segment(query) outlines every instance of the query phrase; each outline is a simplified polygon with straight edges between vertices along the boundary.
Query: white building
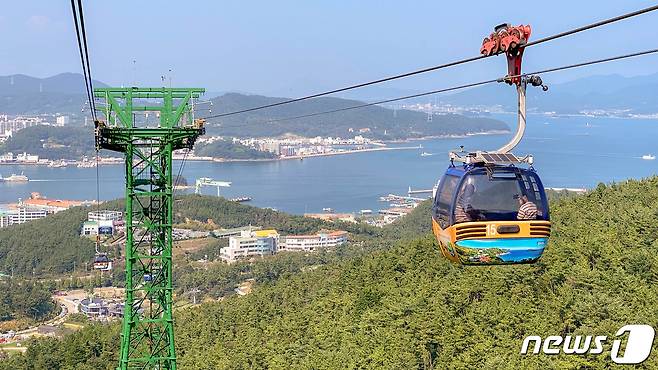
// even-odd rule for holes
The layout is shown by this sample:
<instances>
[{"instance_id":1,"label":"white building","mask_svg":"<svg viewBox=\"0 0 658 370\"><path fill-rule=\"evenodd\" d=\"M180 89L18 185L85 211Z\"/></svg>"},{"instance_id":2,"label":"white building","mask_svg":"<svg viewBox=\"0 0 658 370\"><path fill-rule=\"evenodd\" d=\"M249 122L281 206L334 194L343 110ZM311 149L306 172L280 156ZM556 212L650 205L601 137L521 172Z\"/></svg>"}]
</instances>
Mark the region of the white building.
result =
<instances>
[{"instance_id":1,"label":"white building","mask_svg":"<svg viewBox=\"0 0 658 370\"><path fill-rule=\"evenodd\" d=\"M310 252L321 248L334 247L348 241L348 233L345 231L329 231L327 232L323 232L313 235L294 235L285 237L285 241L281 243L280 248L281 251L299 251Z\"/></svg>"},{"instance_id":2,"label":"white building","mask_svg":"<svg viewBox=\"0 0 658 370\"><path fill-rule=\"evenodd\" d=\"M85 221L82 226L81 235L82 236L93 236L98 235L99 227L98 222L96 221Z\"/></svg>"},{"instance_id":3,"label":"white building","mask_svg":"<svg viewBox=\"0 0 658 370\"><path fill-rule=\"evenodd\" d=\"M12 162L14 159L13 153L11 152L7 152L7 153L0 155L0 162Z\"/></svg>"},{"instance_id":4,"label":"white building","mask_svg":"<svg viewBox=\"0 0 658 370\"><path fill-rule=\"evenodd\" d=\"M229 238L229 246L220 250L220 258L225 262L230 263L245 259L249 259L255 257L261 257L276 254L278 246L279 236L276 230L261 230L257 231L243 231L240 236L234 236Z\"/></svg>"},{"instance_id":5,"label":"white building","mask_svg":"<svg viewBox=\"0 0 658 370\"><path fill-rule=\"evenodd\" d=\"M88 221L121 221L123 217L123 213L120 211L101 210L103 211L96 211L88 212Z\"/></svg>"},{"instance_id":6,"label":"white building","mask_svg":"<svg viewBox=\"0 0 658 370\"><path fill-rule=\"evenodd\" d=\"M88 219L82 224L81 236L109 235L113 235L116 231L118 227L123 226L123 213L119 211L101 210L103 211L96 211L88 212Z\"/></svg>"},{"instance_id":7,"label":"white building","mask_svg":"<svg viewBox=\"0 0 658 370\"><path fill-rule=\"evenodd\" d=\"M34 220L44 218L49 214L44 210L39 210L33 209L26 207L19 207L15 209L4 211L0 211L0 228L5 227L16 224L20 224Z\"/></svg>"},{"instance_id":8,"label":"white building","mask_svg":"<svg viewBox=\"0 0 658 370\"><path fill-rule=\"evenodd\" d=\"M10 118L6 115L0 115L0 134L8 136L11 136L11 134L26 128L38 125L48 125L48 123L39 117L33 117L19 116Z\"/></svg>"},{"instance_id":9,"label":"white building","mask_svg":"<svg viewBox=\"0 0 658 370\"><path fill-rule=\"evenodd\" d=\"M39 157L40 156L36 155L29 154L25 152L16 156L16 160L17 162L30 163L38 163L39 161Z\"/></svg>"},{"instance_id":10,"label":"white building","mask_svg":"<svg viewBox=\"0 0 658 370\"><path fill-rule=\"evenodd\" d=\"M64 126L69 124L70 122L70 117L67 115L63 115L65 116L58 116L56 119L56 125L59 126Z\"/></svg>"}]
</instances>

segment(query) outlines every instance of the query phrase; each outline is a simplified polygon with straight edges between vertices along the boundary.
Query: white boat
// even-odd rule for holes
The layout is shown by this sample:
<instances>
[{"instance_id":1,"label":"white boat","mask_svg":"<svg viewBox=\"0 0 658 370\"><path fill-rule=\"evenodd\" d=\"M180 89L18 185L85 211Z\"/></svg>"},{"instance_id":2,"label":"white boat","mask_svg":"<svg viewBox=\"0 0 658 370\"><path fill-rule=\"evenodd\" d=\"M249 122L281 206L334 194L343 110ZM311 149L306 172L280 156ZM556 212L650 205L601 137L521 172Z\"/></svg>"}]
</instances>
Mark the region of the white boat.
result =
<instances>
[{"instance_id":1,"label":"white boat","mask_svg":"<svg viewBox=\"0 0 658 370\"><path fill-rule=\"evenodd\" d=\"M82 162L78 162L77 167L80 168L93 168L97 166L97 163L93 161L80 161Z\"/></svg>"},{"instance_id":2,"label":"white boat","mask_svg":"<svg viewBox=\"0 0 658 370\"><path fill-rule=\"evenodd\" d=\"M49 162L48 167L55 168L62 168L67 166L67 164L66 162L62 160L63 161L53 161Z\"/></svg>"},{"instance_id":3,"label":"white boat","mask_svg":"<svg viewBox=\"0 0 658 370\"><path fill-rule=\"evenodd\" d=\"M334 211L332 210L334 209L327 207L322 209L324 213L325 212L330 213Z\"/></svg>"},{"instance_id":4,"label":"white boat","mask_svg":"<svg viewBox=\"0 0 658 370\"><path fill-rule=\"evenodd\" d=\"M421 155L421 157L432 156L432 154L427 152L422 152Z\"/></svg>"},{"instance_id":5,"label":"white boat","mask_svg":"<svg viewBox=\"0 0 658 370\"><path fill-rule=\"evenodd\" d=\"M4 177L0 176L0 181L7 182L27 182L29 181L28 177L21 173L20 175L12 174L12 175L8 177Z\"/></svg>"},{"instance_id":6,"label":"white boat","mask_svg":"<svg viewBox=\"0 0 658 370\"><path fill-rule=\"evenodd\" d=\"M640 157L644 160L654 160L656 159L655 155L649 154L647 154Z\"/></svg>"}]
</instances>

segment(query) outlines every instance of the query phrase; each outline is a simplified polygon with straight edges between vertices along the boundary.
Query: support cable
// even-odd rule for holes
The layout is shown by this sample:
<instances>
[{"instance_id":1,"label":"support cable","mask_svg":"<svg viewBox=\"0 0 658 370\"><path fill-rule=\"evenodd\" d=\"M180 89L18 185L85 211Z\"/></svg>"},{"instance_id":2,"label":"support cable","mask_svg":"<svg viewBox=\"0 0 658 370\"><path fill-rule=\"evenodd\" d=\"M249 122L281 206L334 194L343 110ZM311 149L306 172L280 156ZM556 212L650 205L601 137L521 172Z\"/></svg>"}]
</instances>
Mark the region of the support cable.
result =
<instances>
[{"instance_id":1,"label":"support cable","mask_svg":"<svg viewBox=\"0 0 658 370\"><path fill-rule=\"evenodd\" d=\"M83 11L82 0L78 0L78 5L80 20L80 26L82 33L82 43L84 47L85 61L87 68L87 73L86 77L88 80L88 84L90 92L91 98L90 102L92 109L92 115L95 122L97 120L96 107L94 98L93 93L93 82L89 59L88 46L86 35L86 30L84 20L84 15Z\"/></svg>"},{"instance_id":2,"label":"support cable","mask_svg":"<svg viewBox=\"0 0 658 370\"><path fill-rule=\"evenodd\" d=\"M94 106L92 105L93 103L92 95L93 91L90 86L90 82L88 78L87 64L85 60L85 49L83 48L79 22L78 21L78 10L76 9L75 0L71 0L71 6L73 17L76 33L78 46L83 73L84 82L85 82L86 93L92 114L92 119L96 120L96 114Z\"/></svg>"},{"instance_id":3,"label":"support cable","mask_svg":"<svg viewBox=\"0 0 658 370\"><path fill-rule=\"evenodd\" d=\"M658 53L658 49L651 49L644 51L638 52L600 59L551 68L528 73L524 73L516 76L509 76L460 85L452 87L441 89L389 99L348 107L308 114L290 117L286 117L278 119L272 119L265 122L270 123L286 121L335 113L373 106L381 104L414 98L446 92L454 91L493 83L502 82L509 78L522 77L539 74L549 73L597 64ZM241 125L222 126L225 127L237 127Z\"/></svg>"},{"instance_id":4,"label":"support cable","mask_svg":"<svg viewBox=\"0 0 658 370\"><path fill-rule=\"evenodd\" d=\"M81 0L77 0L77 9L75 0L71 0L71 6L76 33L77 40L86 92L93 121L97 122L97 115L95 102L93 94L93 82L90 65L88 48L84 20L83 9ZM99 147L96 146L95 160L96 184L96 200L95 208L97 213L100 213L100 156ZM95 244L95 252L97 256L100 254L100 234L97 232Z\"/></svg>"}]
</instances>

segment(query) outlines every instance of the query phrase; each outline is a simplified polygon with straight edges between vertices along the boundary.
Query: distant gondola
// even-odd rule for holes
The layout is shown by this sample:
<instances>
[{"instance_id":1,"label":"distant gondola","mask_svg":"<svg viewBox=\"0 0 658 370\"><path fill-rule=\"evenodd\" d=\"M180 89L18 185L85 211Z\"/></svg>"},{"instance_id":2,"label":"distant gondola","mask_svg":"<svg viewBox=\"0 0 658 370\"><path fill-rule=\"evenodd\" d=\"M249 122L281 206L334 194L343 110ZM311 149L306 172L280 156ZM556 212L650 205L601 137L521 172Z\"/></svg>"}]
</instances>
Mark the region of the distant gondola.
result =
<instances>
[{"instance_id":1,"label":"distant gondola","mask_svg":"<svg viewBox=\"0 0 658 370\"><path fill-rule=\"evenodd\" d=\"M97 253L94 258L94 260L93 265L94 269L104 271L110 271L112 268L112 260L105 254L101 253Z\"/></svg>"}]
</instances>

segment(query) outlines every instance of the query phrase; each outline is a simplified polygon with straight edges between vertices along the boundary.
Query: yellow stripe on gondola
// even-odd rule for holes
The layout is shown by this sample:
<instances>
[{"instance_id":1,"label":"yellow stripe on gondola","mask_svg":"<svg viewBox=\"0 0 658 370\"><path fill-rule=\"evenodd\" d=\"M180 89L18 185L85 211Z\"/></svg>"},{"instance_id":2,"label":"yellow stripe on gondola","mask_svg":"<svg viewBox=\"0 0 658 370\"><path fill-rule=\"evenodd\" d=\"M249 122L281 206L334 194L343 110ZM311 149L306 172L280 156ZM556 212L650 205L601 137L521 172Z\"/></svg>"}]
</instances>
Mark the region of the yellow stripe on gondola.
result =
<instances>
[{"instance_id":1,"label":"yellow stripe on gondola","mask_svg":"<svg viewBox=\"0 0 658 370\"><path fill-rule=\"evenodd\" d=\"M550 236L551 228L551 222L542 220L525 220L503 221L480 221L459 223L442 229L440 225L436 220L432 219L432 226L433 232L439 242L442 254L447 258L455 262L461 262L454 252L454 248L457 242L463 240L481 240L492 239L547 238ZM499 230L505 231L502 234Z\"/></svg>"}]
</instances>

